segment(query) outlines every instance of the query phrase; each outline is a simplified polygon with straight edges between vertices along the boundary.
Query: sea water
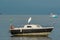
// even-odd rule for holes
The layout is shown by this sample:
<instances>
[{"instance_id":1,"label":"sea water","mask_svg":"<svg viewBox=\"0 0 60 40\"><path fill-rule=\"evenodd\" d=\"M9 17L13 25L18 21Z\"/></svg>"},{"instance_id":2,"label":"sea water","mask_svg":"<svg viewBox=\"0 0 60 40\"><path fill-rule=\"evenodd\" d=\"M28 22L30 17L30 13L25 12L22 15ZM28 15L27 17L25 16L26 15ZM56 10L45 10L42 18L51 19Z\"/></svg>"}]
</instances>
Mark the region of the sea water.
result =
<instances>
[{"instance_id":1,"label":"sea water","mask_svg":"<svg viewBox=\"0 0 60 40\"><path fill-rule=\"evenodd\" d=\"M0 40L60 40L60 16L59 14L57 18L52 18L48 15L0 15ZM32 19L30 23L33 24L38 24L42 26L49 26L53 25L54 28L50 35L47 36L49 37L11 37L11 35L9 31L10 25L11 24L12 24L16 27L22 27L26 24L28 24L28 21L29 17L32 17ZM11 16L13 20L12 21L11 23L10 20Z\"/></svg>"}]
</instances>

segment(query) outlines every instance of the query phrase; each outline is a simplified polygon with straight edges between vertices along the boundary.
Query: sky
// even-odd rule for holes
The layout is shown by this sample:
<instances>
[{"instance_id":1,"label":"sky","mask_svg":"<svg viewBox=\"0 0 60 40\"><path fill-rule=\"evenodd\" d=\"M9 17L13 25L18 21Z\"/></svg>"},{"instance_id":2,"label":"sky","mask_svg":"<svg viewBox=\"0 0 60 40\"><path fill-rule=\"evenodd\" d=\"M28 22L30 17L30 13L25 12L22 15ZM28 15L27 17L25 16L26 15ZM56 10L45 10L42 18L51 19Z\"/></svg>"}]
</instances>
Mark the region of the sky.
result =
<instances>
[{"instance_id":1,"label":"sky","mask_svg":"<svg viewBox=\"0 0 60 40\"><path fill-rule=\"evenodd\" d=\"M0 14L5 15L39 15L44 14L42 15L50 14L52 12L56 14L60 14L60 0L0 0Z\"/></svg>"}]
</instances>

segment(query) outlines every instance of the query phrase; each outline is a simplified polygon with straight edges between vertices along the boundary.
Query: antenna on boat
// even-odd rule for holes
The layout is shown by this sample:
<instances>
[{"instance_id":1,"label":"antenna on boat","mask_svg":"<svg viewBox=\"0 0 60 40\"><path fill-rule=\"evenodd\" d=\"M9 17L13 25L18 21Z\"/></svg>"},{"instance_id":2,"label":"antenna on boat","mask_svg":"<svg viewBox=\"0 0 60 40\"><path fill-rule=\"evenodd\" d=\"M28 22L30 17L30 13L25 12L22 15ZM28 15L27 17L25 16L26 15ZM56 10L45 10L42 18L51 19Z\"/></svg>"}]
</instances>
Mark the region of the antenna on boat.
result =
<instances>
[{"instance_id":1,"label":"antenna on boat","mask_svg":"<svg viewBox=\"0 0 60 40\"><path fill-rule=\"evenodd\" d=\"M28 23L29 25L32 18L30 17L28 20Z\"/></svg>"}]
</instances>

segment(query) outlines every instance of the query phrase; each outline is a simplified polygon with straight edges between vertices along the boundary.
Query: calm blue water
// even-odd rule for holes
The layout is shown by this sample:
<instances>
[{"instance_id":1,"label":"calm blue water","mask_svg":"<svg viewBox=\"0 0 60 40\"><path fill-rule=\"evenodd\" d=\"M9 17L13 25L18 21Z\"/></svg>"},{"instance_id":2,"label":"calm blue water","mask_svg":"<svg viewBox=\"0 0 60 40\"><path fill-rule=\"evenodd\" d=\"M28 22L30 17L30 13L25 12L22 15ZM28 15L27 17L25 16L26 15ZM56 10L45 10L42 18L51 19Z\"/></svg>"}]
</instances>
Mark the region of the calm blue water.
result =
<instances>
[{"instance_id":1,"label":"calm blue water","mask_svg":"<svg viewBox=\"0 0 60 40\"><path fill-rule=\"evenodd\" d=\"M0 15L0 40L59 40L60 38L60 15L58 15L58 18L50 18L49 15ZM11 35L10 36L9 29L10 21L9 20L11 16L13 19L13 23L15 26L16 27L17 25L17 28L19 24L21 26L27 24L27 21L29 17L32 17L32 19L30 23L34 24L38 24L43 26L47 26L52 25L53 22L55 22L53 31L51 33L48 37L10 37Z\"/></svg>"}]
</instances>

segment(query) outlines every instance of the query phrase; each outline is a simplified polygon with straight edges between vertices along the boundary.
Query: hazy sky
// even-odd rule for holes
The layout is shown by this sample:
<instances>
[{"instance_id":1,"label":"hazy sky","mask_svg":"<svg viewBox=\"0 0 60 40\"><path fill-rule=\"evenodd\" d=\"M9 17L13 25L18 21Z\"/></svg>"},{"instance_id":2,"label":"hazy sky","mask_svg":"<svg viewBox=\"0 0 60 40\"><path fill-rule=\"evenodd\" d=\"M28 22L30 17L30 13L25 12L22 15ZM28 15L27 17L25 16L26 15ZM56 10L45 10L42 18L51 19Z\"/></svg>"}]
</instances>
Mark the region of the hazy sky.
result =
<instances>
[{"instance_id":1,"label":"hazy sky","mask_svg":"<svg viewBox=\"0 0 60 40\"><path fill-rule=\"evenodd\" d=\"M4 15L8 14L11 15L9 14L15 15L19 14L22 15L20 14L24 15L29 14L35 15L38 14L36 15L41 14L48 14L52 12L57 13L55 14L60 14L60 0L0 0L0 15L2 13Z\"/></svg>"}]
</instances>

